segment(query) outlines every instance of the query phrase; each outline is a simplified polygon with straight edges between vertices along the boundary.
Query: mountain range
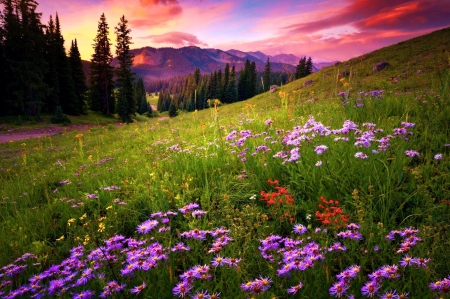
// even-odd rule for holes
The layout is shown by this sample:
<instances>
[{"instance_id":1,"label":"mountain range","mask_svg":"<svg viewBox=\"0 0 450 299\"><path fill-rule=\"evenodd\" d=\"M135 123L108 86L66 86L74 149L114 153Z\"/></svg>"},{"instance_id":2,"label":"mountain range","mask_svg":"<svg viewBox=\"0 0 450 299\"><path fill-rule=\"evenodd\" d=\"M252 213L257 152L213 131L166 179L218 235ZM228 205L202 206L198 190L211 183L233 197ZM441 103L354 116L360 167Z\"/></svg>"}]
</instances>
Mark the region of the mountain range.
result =
<instances>
[{"instance_id":1,"label":"mountain range","mask_svg":"<svg viewBox=\"0 0 450 299\"><path fill-rule=\"evenodd\" d=\"M236 72L239 72L244 66L247 59L255 62L257 71L263 71L268 57L271 64L272 71L277 72L285 72L294 73L299 62L300 58L291 54L282 54L270 56L258 51L256 52L245 52L237 50L231 50L225 51L212 48L201 48L193 46L178 48L159 48L147 47L131 50L134 55L132 71L136 73L136 77L140 77L147 82L154 80L163 79L191 74L198 68L204 75L224 68L227 63L235 66ZM333 64L334 62L313 64L313 70L316 71L323 67ZM115 57L112 62L112 66L117 66L118 61Z\"/></svg>"}]
</instances>

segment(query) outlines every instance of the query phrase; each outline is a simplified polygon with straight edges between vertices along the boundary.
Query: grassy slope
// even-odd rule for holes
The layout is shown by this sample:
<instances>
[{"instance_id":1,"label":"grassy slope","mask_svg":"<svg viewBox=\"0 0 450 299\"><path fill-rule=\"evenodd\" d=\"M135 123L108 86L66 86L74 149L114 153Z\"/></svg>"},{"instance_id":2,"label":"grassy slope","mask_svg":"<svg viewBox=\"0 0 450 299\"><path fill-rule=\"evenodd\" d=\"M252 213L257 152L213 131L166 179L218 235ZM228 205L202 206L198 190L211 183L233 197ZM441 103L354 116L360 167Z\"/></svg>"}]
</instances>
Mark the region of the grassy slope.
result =
<instances>
[{"instance_id":1,"label":"grassy slope","mask_svg":"<svg viewBox=\"0 0 450 299\"><path fill-rule=\"evenodd\" d=\"M381 245L388 230L410 225L420 227L425 245L414 254L431 257L434 262L427 271L432 278L442 278L450 272L450 262L446 249L450 246L448 206L439 202L450 197L448 148L443 145L450 142L449 71L450 28L366 54L365 60L352 59L281 87L280 91L286 92L287 109L282 107L280 93L265 93L247 101L191 113L184 113L173 119L161 121L156 119L121 127L93 127L89 131L64 133L54 137L0 145L0 181L2 185L0 213L1 226L0 265L5 265L24 252L37 253L43 269L67 256L67 250L84 241L90 249L97 246L91 239L101 240L115 234L133 235L136 225L158 210L173 209L194 200L210 213L205 221L180 223L181 229L205 228L224 226L231 229L235 245L225 253L254 261L241 266L241 276L232 285L238 285L244 278L253 277L260 271L271 272L274 268L267 268L257 259L259 239L270 233L284 234L290 231L290 224L278 221L281 212L289 212L297 221L306 223L306 214L314 214L319 196L341 200L343 208L353 216L352 220L363 224L362 233L368 237L362 242L361 250L378 245L382 248L375 258L360 257L360 249L356 248L339 261L344 264L359 263L371 270L378 263L392 263L392 249ZM250 130L254 133L265 132L275 140L282 137L276 130L292 131L294 126L304 124L310 115L332 128L339 128L347 118L359 123L372 122L389 133L403 121L417 123L409 140L394 139L389 151L364 161L353 159L353 142L336 144L329 138L318 139L303 145L301 162L283 165L272 157L281 147L280 143L273 145L272 151L262 158L249 156L255 146L262 140L250 139L246 145L250 149L244 164L224 138L233 130ZM277 179L295 195L297 206L293 209L268 209L259 201L250 200L251 196L269 188L267 178ZM354 109L353 104L359 91L369 91L375 89L386 89L382 100L364 100L364 109ZM189 264L207 262L200 246L183 261ZM349 89L351 104L343 107L337 93ZM381 72L372 74L372 66L382 60L389 62L390 66ZM326 144L331 148L320 158L313 151L313 145ZM405 149L415 149L422 154L413 160L404 155ZM310 278L316 290L322 290L326 280ZM97 227L101 216L107 217L105 231L99 234ZM113 185L121 186L121 191L107 192L98 188ZM345 70L355 74L338 81L337 74ZM434 153L444 153L444 159L439 163L433 159ZM113 205L116 197L127 202L126 206ZM90 222L84 227L80 218L85 212ZM92 200L85 199L87 194L98 194L101 198ZM69 206L80 201L84 202L83 207L74 209ZM264 124L265 119L272 119L274 124L270 128ZM314 85L303 87L303 81L314 80ZM317 159L323 160L323 167L313 166ZM70 218L77 219L73 226L67 227ZM66 179L73 183L66 185L59 184ZM388 80L398 76L396 84ZM169 298L165 292L158 298ZM426 285L417 292L425 292Z\"/></svg>"}]
</instances>

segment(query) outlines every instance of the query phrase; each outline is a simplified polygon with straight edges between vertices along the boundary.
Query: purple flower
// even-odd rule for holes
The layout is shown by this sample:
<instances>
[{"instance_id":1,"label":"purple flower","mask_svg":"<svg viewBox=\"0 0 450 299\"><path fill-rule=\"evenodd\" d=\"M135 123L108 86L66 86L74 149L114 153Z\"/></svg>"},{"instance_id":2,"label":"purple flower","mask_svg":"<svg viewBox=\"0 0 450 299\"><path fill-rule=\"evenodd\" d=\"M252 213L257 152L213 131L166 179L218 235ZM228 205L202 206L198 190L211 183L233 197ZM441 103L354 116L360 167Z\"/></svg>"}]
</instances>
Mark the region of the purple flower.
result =
<instances>
[{"instance_id":1,"label":"purple flower","mask_svg":"<svg viewBox=\"0 0 450 299\"><path fill-rule=\"evenodd\" d=\"M355 158L366 159L369 157L365 154L361 152L358 152L354 154Z\"/></svg>"},{"instance_id":2,"label":"purple flower","mask_svg":"<svg viewBox=\"0 0 450 299\"><path fill-rule=\"evenodd\" d=\"M405 154L408 156L412 158L412 157L419 156L420 154L420 153L414 150L407 150L406 149Z\"/></svg>"},{"instance_id":3,"label":"purple flower","mask_svg":"<svg viewBox=\"0 0 450 299\"><path fill-rule=\"evenodd\" d=\"M434 159L437 160L441 160L443 156L442 153L440 153L435 155L434 154Z\"/></svg>"},{"instance_id":4,"label":"purple flower","mask_svg":"<svg viewBox=\"0 0 450 299\"><path fill-rule=\"evenodd\" d=\"M274 122L270 119L266 120L265 123L264 121L265 125L267 125L267 126L272 124Z\"/></svg>"},{"instance_id":5,"label":"purple flower","mask_svg":"<svg viewBox=\"0 0 450 299\"><path fill-rule=\"evenodd\" d=\"M79 293L74 294L73 299L89 299L94 298L95 293L93 291L87 290L88 291L83 291Z\"/></svg>"},{"instance_id":6,"label":"purple flower","mask_svg":"<svg viewBox=\"0 0 450 299\"><path fill-rule=\"evenodd\" d=\"M306 233L307 229L307 227L306 227L302 224L296 224L295 226L294 224L293 232L296 234L302 234Z\"/></svg>"},{"instance_id":7,"label":"purple flower","mask_svg":"<svg viewBox=\"0 0 450 299\"><path fill-rule=\"evenodd\" d=\"M339 280L332 285L329 290L329 294L337 298L338 298L342 297L344 293L348 290L349 286L345 283L343 281Z\"/></svg>"},{"instance_id":8,"label":"purple flower","mask_svg":"<svg viewBox=\"0 0 450 299\"><path fill-rule=\"evenodd\" d=\"M157 220L153 220L149 219L137 226L137 232L141 234L146 234L152 230L158 225L158 221Z\"/></svg>"},{"instance_id":9,"label":"purple flower","mask_svg":"<svg viewBox=\"0 0 450 299\"><path fill-rule=\"evenodd\" d=\"M142 283L142 284L131 289L130 292L134 294L138 294L147 286L145 282Z\"/></svg>"},{"instance_id":10,"label":"purple flower","mask_svg":"<svg viewBox=\"0 0 450 299\"><path fill-rule=\"evenodd\" d=\"M398 295L396 290L389 290L385 292L380 298L381 299L398 299L400 298L399 295Z\"/></svg>"},{"instance_id":11,"label":"purple flower","mask_svg":"<svg viewBox=\"0 0 450 299\"><path fill-rule=\"evenodd\" d=\"M318 167L322 165L322 161L317 161L315 165L315 166L319 166Z\"/></svg>"},{"instance_id":12,"label":"purple flower","mask_svg":"<svg viewBox=\"0 0 450 299\"><path fill-rule=\"evenodd\" d=\"M316 146L314 150L316 153L320 155L321 154L325 152L328 148L326 145L318 145L320 146Z\"/></svg>"},{"instance_id":13,"label":"purple flower","mask_svg":"<svg viewBox=\"0 0 450 299\"><path fill-rule=\"evenodd\" d=\"M368 282L364 284L364 285L361 289L361 294L370 298L374 297L374 296L379 290L381 286L376 282L372 280Z\"/></svg>"},{"instance_id":14,"label":"purple flower","mask_svg":"<svg viewBox=\"0 0 450 299\"><path fill-rule=\"evenodd\" d=\"M183 280L183 281L180 282L176 284L176 285L172 290L173 295L175 296L184 297L189 293L192 288L192 285L188 283L189 282Z\"/></svg>"},{"instance_id":15,"label":"purple flower","mask_svg":"<svg viewBox=\"0 0 450 299\"><path fill-rule=\"evenodd\" d=\"M296 294L303 286L303 285L300 281L300 283L287 289L287 292L290 294Z\"/></svg>"}]
</instances>

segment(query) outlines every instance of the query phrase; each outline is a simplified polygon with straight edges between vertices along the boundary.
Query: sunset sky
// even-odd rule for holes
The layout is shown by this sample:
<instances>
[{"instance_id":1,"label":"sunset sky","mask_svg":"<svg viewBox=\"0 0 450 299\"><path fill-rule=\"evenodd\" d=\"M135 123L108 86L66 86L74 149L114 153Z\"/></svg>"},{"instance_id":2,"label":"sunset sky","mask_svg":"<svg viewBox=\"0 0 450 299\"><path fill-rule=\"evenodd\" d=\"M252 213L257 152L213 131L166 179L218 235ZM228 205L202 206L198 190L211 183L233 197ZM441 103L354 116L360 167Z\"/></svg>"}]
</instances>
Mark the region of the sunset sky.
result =
<instances>
[{"instance_id":1,"label":"sunset sky","mask_svg":"<svg viewBox=\"0 0 450 299\"><path fill-rule=\"evenodd\" d=\"M311 56L314 62L345 60L394 43L450 26L450 0L300 0L295 1L283 0L279 1L269 0L82 0L38 0L39 4L37 11L42 13L42 22L47 24L50 16L58 12L67 50L72 39L77 39L82 58L89 61L93 51L92 44L97 31L97 25L101 14L104 13L110 28L111 45L115 44L114 28L123 14L128 19L133 43L132 48L139 48L144 46L177 48L192 45L204 48L217 48L223 50L260 51L270 55L285 53L300 56ZM114 55L115 49L113 45L111 49Z\"/></svg>"}]
</instances>

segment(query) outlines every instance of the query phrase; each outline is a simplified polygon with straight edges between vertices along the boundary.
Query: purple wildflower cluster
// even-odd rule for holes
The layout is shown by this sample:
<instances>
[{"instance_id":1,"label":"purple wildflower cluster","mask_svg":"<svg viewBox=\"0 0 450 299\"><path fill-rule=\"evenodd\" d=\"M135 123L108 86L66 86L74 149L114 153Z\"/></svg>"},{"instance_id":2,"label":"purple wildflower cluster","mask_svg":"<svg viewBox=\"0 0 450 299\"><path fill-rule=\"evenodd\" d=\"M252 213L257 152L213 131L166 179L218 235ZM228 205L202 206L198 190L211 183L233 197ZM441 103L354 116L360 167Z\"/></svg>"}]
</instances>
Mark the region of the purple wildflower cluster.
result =
<instances>
[{"instance_id":1,"label":"purple wildflower cluster","mask_svg":"<svg viewBox=\"0 0 450 299\"><path fill-rule=\"evenodd\" d=\"M400 127L394 128L392 134L379 135L384 133L384 129L376 128L376 124L370 123L363 123L360 127L350 120L344 121L342 127L337 129L332 129L320 122L316 121L311 115L307 122L303 125L294 126L292 131L282 132L277 132L276 136L270 136L268 132L264 132L255 134L248 130L242 130L238 133L235 129L227 135L226 139L234 154L244 163L247 159L247 153L251 152L249 147L245 147L246 143L250 138L255 139L262 136L264 137L264 142L253 147L254 150L250 156L267 153L272 150L269 146L273 144L280 143L284 145L282 151L278 151L273 157L283 159L283 164L293 162L297 163L302 156L301 151L302 145L307 145L320 142L319 140L329 136L333 137L335 142L350 142L350 132L354 139L353 145L360 150L354 154L354 158L365 159L369 158L369 154L377 154L380 152L386 152L393 139L400 138L407 140L409 136L413 134L410 129L414 127L414 123L402 122ZM321 155L329 150L329 146L324 144L314 145L314 151L317 155ZM411 151L407 151L406 154L418 155L418 153ZM318 161L315 166L321 166L322 162ZM360 151L364 148L367 152ZM266 143L270 140L270 144Z\"/></svg>"},{"instance_id":2,"label":"purple wildflower cluster","mask_svg":"<svg viewBox=\"0 0 450 299\"><path fill-rule=\"evenodd\" d=\"M126 291L127 285L116 280L106 281L106 272L112 265L119 266L118 277L128 281L141 272L146 272L158 267L163 261L167 261L171 252L181 252L191 250L185 243L179 242L171 248L164 247L160 242L151 237L152 243L145 239L126 238L120 235L116 235L104 241L104 244L88 252L80 245L70 249L70 256L59 264L53 265L45 271L34 275L27 280L30 282L12 290L7 295L2 289L13 286L11 279L23 272L28 267L24 262L28 259L37 259L35 255L28 253L17 259L14 263L1 268L0 277L9 278L0 283L0 297L7 299L12 299L20 296L30 298L42 298L50 296L56 296L60 297L70 293L72 298L107 298ZM177 212L168 211L152 213L149 219L137 226L137 233L142 236L158 229L159 234L166 230L160 230L168 225L172 217L177 215ZM229 230L222 227L205 232L214 238L212 252L219 252L232 238L228 236ZM209 266L197 266L185 272L185 277L187 282L191 270L195 273L194 277L200 279L210 279ZM216 256L212 262L213 267L222 266L237 267L241 259L235 258L223 258ZM99 281L103 286L103 290L98 294L92 290L86 289L76 292L81 288L85 288L89 282L94 280ZM192 203L179 209L183 214L201 211L198 204ZM136 286L131 287L127 290L132 294L138 294L148 286L146 281ZM201 291L196 294L197 298L219 298L219 294L211 294ZM180 294L186 293L193 287L187 285L184 290L178 286Z\"/></svg>"},{"instance_id":3,"label":"purple wildflower cluster","mask_svg":"<svg viewBox=\"0 0 450 299\"><path fill-rule=\"evenodd\" d=\"M260 295L262 293L266 291L270 288L272 281L269 277L264 277L260 276L260 277L254 280L241 284L241 289L250 294Z\"/></svg>"},{"instance_id":4,"label":"purple wildflower cluster","mask_svg":"<svg viewBox=\"0 0 450 299\"><path fill-rule=\"evenodd\" d=\"M371 91L367 91L369 92L362 91L358 93L358 97L355 99L355 103L354 108L359 108L364 106L364 100L378 100L382 98L382 93L383 95L384 90L373 90ZM344 92L339 92L338 95L341 99L344 106L348 104L349 104L350 98L350 92L348 91L342 91Z\"/></svg>"}]
</instances>

